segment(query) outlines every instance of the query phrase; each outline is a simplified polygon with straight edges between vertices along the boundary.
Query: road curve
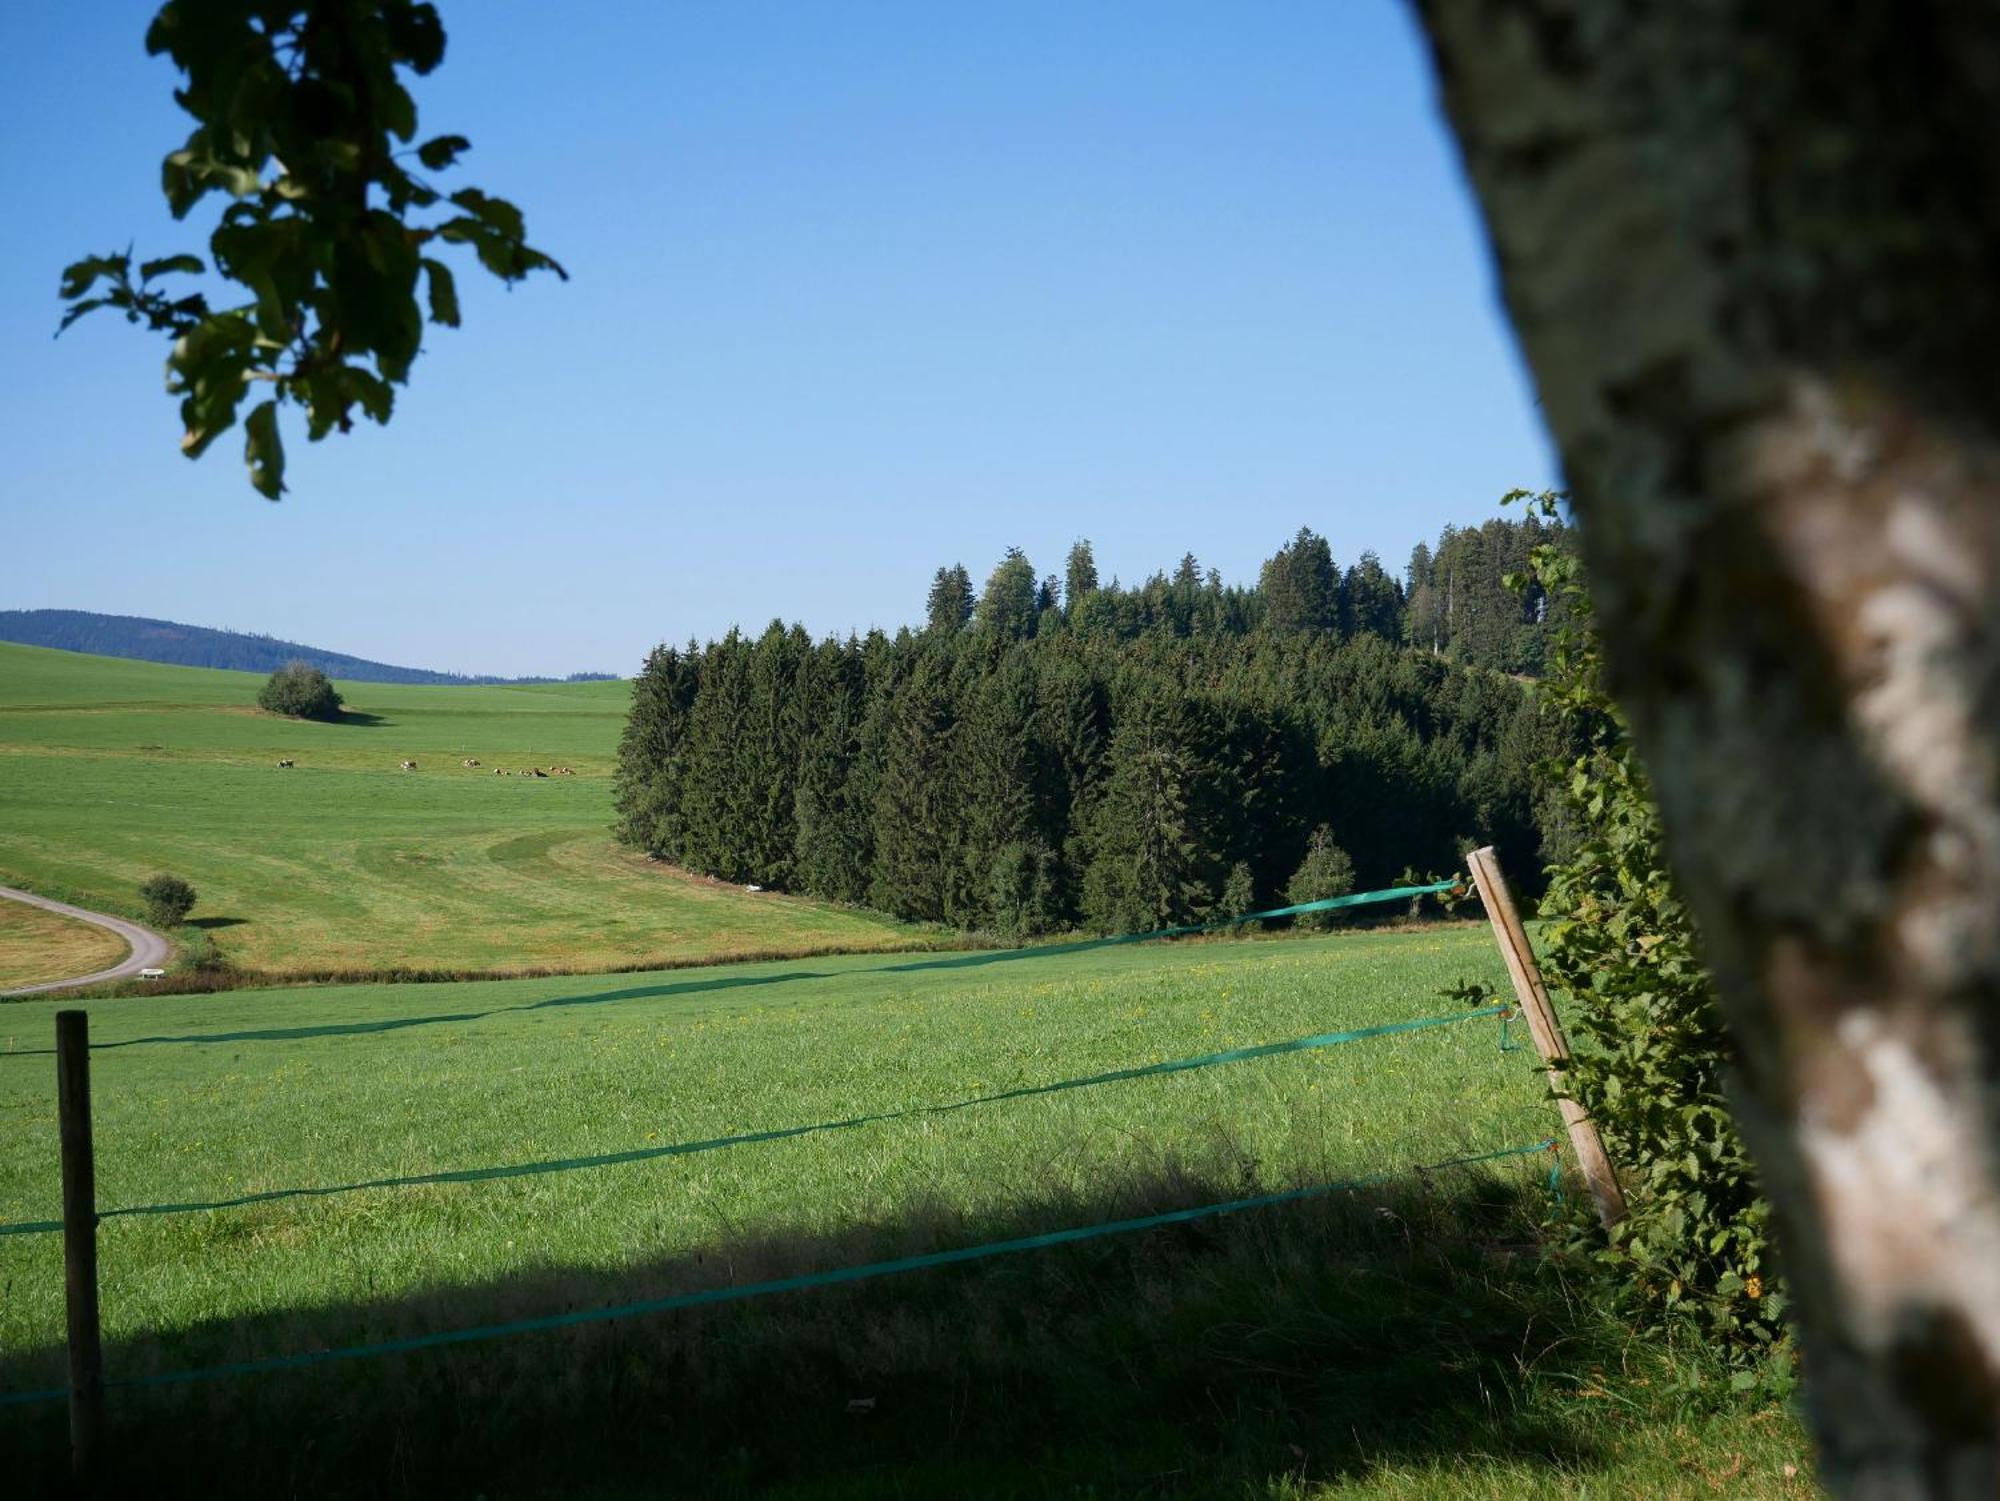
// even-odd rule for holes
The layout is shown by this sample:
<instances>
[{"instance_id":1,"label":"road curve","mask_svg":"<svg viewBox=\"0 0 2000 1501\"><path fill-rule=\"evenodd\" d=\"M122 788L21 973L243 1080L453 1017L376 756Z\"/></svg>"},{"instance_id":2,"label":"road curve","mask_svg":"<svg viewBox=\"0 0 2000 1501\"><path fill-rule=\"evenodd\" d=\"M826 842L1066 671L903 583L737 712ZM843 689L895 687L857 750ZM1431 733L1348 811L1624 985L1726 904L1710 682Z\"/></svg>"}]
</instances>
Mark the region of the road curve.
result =
<instances>
[{"instance_id":1,"label":"road curve","mask_svg":"<svg viewBox=\"0 0 2000 1501\"><path fill-rule=\"evenodd\" d=\"M93 912L17 889L0 886L0 898L17 901L110 930L125 940L131 949L129 955L116 966L85 975L35 984L1 992L5 996L20 996L128 977L136 974L143 968L163 965L169 951L168 941L161 935L139 924L113 916Z\"/></svg>"}]
</instances>

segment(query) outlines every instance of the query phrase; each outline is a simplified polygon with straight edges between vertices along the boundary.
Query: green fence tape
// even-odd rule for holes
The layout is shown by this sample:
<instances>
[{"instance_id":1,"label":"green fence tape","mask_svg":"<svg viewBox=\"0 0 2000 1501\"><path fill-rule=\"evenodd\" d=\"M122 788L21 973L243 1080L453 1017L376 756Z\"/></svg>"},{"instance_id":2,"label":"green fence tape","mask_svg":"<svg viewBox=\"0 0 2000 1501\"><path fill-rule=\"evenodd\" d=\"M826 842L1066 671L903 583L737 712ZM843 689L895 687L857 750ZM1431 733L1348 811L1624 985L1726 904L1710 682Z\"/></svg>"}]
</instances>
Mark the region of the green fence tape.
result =
<instances>
[{"instance_id":1,"label":"green fence tape","mask_svg":"<svg viewBox=\"0 0 2000 1501\"><path fill-rule=\"evenodd\" d=\"M1459 890L1463 882L1455 878L1421 885L1404 886L1350 894L1250 913L1206 923L1165 928L1143 933L1120 936L1108 942L1133 942L1218 931L1258 921L1354 907Z\"/></svg>"},{"instance_id":2,"label":"green fence tape","mask_svg":"<svg viewBox=\"0 0 2000 1501\"><path fill-rule=\"evenodd\" d=\"M229 1209L286 1199L322 1197L355 1192L482 1181L613 1166L776 1141L1125 1081L1331 1047L1384 1036L1407 1033L1505 1013L1505 1006L1491 1006L1483 1009L1391 1023L1221 1051L1178 1060L1130 1067L1037 1085L1029 1085L965 1099L856 1116L840 1120L584 1156L376 1178L355 1183L279 1188L215 1200L120 1207L100 1211L100 1221L122 1217L172 1215ZM55 1233L61 1229L61 1221L30 1221L0 1224L0 1236Z\"/></svg>"},{"instance_id":3,"label":"green fence tape","mask_svg":"<svg viewBox=\"0 0 2000 1501\"><path fill-rule=\"evenodd\" d=\"M725 1288L716 1288L640 1301L316 1351L309 1351L105 1382L109 1389L134 1389L278 1372L326 1362L370 1358L629 1318L863 1280L1028 1251L1301 1201L1341 1191L1380 1185L1393 1175L1377 1174L1149 1215ZM1425 1173L1547 1151L1554 1141L1547 1139L1533 1144L1504 1148L1423 1166L1414 1171ZM66 1388L0 1394L0 1407L64 1399Z\"/></svg>"}]
</instances>

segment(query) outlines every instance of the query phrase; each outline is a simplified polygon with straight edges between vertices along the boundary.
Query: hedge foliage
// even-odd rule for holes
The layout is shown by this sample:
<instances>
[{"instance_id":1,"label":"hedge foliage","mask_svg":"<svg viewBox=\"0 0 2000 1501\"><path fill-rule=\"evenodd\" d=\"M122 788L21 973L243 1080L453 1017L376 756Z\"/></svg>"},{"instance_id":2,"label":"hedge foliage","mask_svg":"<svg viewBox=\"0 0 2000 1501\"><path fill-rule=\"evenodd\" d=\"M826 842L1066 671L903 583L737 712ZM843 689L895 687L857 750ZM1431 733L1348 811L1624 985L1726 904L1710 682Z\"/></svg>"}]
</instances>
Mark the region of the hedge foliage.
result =
<instances>
[{"instance_id":1,"label":"hedge foliage","mask_svg":"<svg viewBox=\"0 0 2000 1501\"><path fill-rule=\"evenodd\" d=\"M1579 1042L1565 1084L1595 1117L1627 1192L1630 1213L1607 1240L1586 1205L1576 1205L1573 1244L1606 1273L1606 1285L1637 1326L1682 1330L1729 1355L1739 1386L1753 1385L1784 1336L1785 1296L1772 1264L1768 1210L1726 1100L1732 1053L1689 914L1668 873L1655 799L1619 712L1604 689L1601 658L1578 561L1569 551L1543 547L1530 557L1533 584L1569 606L1553 637L1548 674L1537 691L1541 711L1571 754L1546 766L1563 823L1562 858L1549 867L1538 949L1545 978L1566 995L1566 1017ZM1553 515L1557 496L1517 493L1507 498Z\"/></svg>"}]
</instances>

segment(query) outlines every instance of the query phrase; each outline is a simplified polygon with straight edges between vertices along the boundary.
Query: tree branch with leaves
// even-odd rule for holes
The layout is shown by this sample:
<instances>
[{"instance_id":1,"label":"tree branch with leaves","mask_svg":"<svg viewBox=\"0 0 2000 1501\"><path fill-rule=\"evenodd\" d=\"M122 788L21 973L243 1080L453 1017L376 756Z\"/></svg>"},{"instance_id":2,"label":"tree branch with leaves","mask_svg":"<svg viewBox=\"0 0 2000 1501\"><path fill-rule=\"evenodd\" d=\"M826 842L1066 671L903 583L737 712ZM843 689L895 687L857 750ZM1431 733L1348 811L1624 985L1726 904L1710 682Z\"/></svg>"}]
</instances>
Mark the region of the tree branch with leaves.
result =
<instances>
[{"instance_id":1,"label":"tree branch with leaves","mask_svg":"<svg viewBox=\"0 0 2000 1501\"><path fill-rule=\"evenodd\" d=\"M175 99L197 123L185 142L162 163L162 188L175 218L184 219L214 192L227 197L207 247L214 272L249 295L239 304L216 308L205 292L173 290L174 279L208 272L202 257L184 252L136 262L132 251L84 257L62 273L63 328L104 307L171 340L166 386L180 401L183 452L194 459L235 423L255 384L270 388L244 419L246 459L252 486L273 501L286 490L278 408L289 401L304 411L309 440L352 429L355 412L384 424L423 344L424 321L456 328L461 309L446 247L469 247L480 266L511 285L542 269L567 277L558 262L527 243L524 217L516 205L470 186L446 192L427 175L447 172L471 146L466 137L444 133L417 143L417 109L404 75L426 76L442 62L446 37L435 6L404 0L312 0L306 4L229 0L172 0L157 13L145 38L149 53L169 56L184 77Z\"/></svg>"}]
</instances>

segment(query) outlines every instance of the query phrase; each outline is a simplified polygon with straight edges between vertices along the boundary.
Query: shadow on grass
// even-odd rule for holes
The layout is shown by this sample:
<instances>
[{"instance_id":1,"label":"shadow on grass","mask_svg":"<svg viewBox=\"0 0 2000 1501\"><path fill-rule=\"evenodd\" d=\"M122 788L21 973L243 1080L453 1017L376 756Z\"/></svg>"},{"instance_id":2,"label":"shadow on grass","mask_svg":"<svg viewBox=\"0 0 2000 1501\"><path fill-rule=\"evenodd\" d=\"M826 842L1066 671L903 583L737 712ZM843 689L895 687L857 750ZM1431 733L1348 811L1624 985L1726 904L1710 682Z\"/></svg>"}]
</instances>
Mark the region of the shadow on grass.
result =
<instances>
[{"instance_id":1,"label":"shadow on grass","mask_svg":"<svg viewBox=\"0 0 2000 1501\"><path fill-rule=\"evenodd\" d=\"M390 722L383 716L368 712L342 708L336 718L322 722L343 726L362 728L370 728L379 727Z\"/></svg>"},{"instance_id":2,"label":"shadow on grass","mask_svg":"<svg viewBox=\"0 0 2000 1501\"><path fill-rule=\"evenodd\" d=\"M250 920L233 916L212 916L188 919L185 925L209 931L229 928L248 924Z\"/></svg>"},{"instance_id":3,"label":"shadow on grass","mask_svg":"<svg viewBox=\"0 0 2000 1501\"><path fill-rule=\"evenodd\" d=\"M756 1300L279 1373L109 1393L108 1495L766 1495L817 1501L849 1497L1254 1496L1396 1463L1473 1456L1574 1470L1598 1462L1591 1430L1550 1394L1618 1341L1538 1255L1534 1228L1547 1200L1508 1176L1460 1171L1212 1220ZM300 1307L108 1348L105 1367L113 1381L219 1362L364 1342L746 1283L1228 1199L1247 1185L1168 1171L1144 1180L975 1216L949 1208L821 1236L766 1237L611 1272L558 1267L363 1304ZM0 1442L33 1491L59 1488L67 1465L64 1407L0 1408ZM59 1349L0 1359L0 1389L60 1384Z\"/></svg>"}]
</instances>

